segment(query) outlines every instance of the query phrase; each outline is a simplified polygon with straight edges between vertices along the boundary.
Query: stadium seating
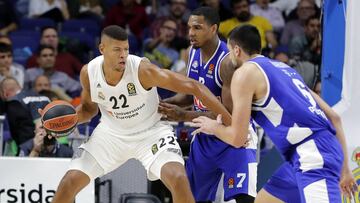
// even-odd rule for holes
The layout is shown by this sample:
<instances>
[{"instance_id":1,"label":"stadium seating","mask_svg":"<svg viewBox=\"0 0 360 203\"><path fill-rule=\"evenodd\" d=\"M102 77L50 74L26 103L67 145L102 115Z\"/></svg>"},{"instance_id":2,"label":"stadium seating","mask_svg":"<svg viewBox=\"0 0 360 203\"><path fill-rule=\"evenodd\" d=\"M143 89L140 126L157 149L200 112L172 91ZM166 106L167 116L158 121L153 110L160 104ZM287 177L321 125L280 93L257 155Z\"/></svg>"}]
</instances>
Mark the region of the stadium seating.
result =
<instances>
[{"instance_id":1,"label":"stadium seating","mask_svg":"<svg viewBox=\"0 0 360 203\"><path fill-rule=\"evenodd\" d=\"M11 32L9 36L12 42L13 50L13 57L14 61L23 65L25 65L28 59L33 53L37 52L38 47L39 45L40 33L36 31L32 30L18 30L20 31Z\"/></svg>"},{"instance_id":2,"label":"stadium seating","mask_svg":"<svg viewBox=\"0 0 360 203\"><path fill-rule=\"evenodd\" d=\"M31 18L24 18L20 19L20 25L19 30L28 30L41 31L42 28L45 27L49 26L57 28L56 27L56 25L54 21L50 19L46 18L37 18L35 19Z\"/></svg>"},{"instance_id":3,"label":"stadium seating","mask_svg":"<svg viewBox=\"0 0 360 203\"><path fill-rule=\"evenodd\" d=\"M95 38L96 36L97 38L100 34L100 28L97 24L97 23L91 20L81 19L71 19L66 21L62 24L61 31L64 32L77 32L86 33L90 35Z\"/></svg>"}]
</instances>

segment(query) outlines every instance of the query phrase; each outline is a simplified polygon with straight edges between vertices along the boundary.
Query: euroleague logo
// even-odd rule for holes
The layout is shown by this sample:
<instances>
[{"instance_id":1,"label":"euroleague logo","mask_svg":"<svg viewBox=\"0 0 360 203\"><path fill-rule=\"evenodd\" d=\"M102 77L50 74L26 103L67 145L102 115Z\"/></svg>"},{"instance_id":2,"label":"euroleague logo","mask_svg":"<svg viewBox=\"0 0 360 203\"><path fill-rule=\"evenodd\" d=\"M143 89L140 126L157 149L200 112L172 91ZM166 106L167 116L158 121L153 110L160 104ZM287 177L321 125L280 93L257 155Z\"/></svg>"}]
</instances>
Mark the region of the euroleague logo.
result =
<instances>
[{"instance_id":1,"label":"euroleague logo","mask_svg":"<svg viewBox=\"0 0 360 203\"><path fill-rule=\"evenodd\" d=\"M194 106L200 110L207 110L207 108L198 98L194 96Z\"/></svg>"},{"instance_id":2,"label":"euroleague logo","mask_svg":"<svg viewBox=\"0 0 360 203\"><path fill-rule=\"evenodd\" d=\"M357 147L353 152L351 160L357 163L358 167L353 170L353 174L355 181L356 182L358 186L357 190L354 195L354 201L352 201L344 196L342 196L342 202L345 203L352 203L350 202L360 203L360 183L360 147Z\"/></svg>"},{"instance_id":3,"label":"euroleague logo","mask_svg":"<svg viewBox=\"0 0 360 203\"><path fill-rule=\"evenodd\" d=\"M197 110L207 111L208 110L206 106L196 97L194 95L194 105ZM221 101L221 97L219 96L217 96L218 100Z\"/></svg>"}]
</instances>

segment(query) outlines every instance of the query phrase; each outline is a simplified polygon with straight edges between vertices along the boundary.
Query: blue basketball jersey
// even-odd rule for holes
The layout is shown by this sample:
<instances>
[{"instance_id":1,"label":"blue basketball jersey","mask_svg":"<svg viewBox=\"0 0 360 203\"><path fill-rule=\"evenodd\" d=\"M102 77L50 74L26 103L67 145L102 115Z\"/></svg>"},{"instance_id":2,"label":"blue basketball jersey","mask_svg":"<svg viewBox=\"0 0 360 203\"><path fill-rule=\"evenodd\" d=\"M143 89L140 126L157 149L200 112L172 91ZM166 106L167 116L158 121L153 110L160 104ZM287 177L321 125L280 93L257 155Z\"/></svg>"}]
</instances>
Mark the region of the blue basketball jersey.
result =
<instances>
[{"instance_id":1,"label":"blue basketball jersey","mask_svg":"<svg viewBox=\"0 0 360 203\"><path fill-rule=\"evenodd\" d=\"M287 158L293 153L294 146L313 138L318 135L327 134L334 134L336 133L333 127L310 93L308 88L299 74L294 69L283 63L268 58L263 56L259 56L247 61L256 65L263 73L268 84L267 94L264 100L253 102L252 111L252 117L265 131L271 138L274 143L283 155Z\"/></svg>"},{"instance_id":2,"label":"blue basketball jersey","mask_svg":"<svg viewBox=\"0 0 360 203\"><path fill-rule=\"evenodd\" d=\"M191 48L189 53L188 70L188 77L198 81L203 84L206 85L211 92L221 100L221 95L222 81L219 73L219 69L221 62L228 53L229 52L225 43L219 40L217 48L212 57L205 64L202 60L200 49ZM205 107L200 100L194 97L194 109L197 111L207 111L206 105Z\"/></svg>"},{"instance_id":3,"label":"blue basketball jersey","mask_svg":"<svg viewBox=\"0 0 360 203\"><path fill-rule=\"evenodd\" d=\"M251 196L256 196L256 190L257 166L256 158L257 136L253 129L249 128L251 139L249 146L245 148L235 148L218 139L216 136L200 133L194 137L191 144L189 157L186 163L186 170L190 185L196 201L214 201L218 184L223 173L224 175L224 199L228 201L240 194L247 194ZM221 100L222 81L220 77L220 65L222 61L229 52L225 43L219 40L218 46L210 59L205 64L202 60L200 49L191 48L189 53L188 68L188 77L192 78L207 86L210 91ZM200 112L204 112L208 110L198 98L194 98L194 109Z\"/></svg>"}]
</instances>

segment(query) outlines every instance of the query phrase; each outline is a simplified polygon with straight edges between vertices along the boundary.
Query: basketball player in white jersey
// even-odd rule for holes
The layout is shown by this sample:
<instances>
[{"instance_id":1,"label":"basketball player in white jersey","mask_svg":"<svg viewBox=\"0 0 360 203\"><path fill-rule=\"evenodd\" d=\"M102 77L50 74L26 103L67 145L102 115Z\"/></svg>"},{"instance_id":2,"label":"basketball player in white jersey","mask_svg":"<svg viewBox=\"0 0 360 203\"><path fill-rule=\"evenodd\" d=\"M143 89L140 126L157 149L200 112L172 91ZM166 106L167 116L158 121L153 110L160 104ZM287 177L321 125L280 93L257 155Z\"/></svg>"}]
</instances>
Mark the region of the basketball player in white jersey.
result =
<instances>
[{"instance_id":1,"label":"basketball player in white jersey","mask_svg":"<svg viewBox=\"0 0 360 203\"><path fill-rule=\"evenodd\" d=\"M203 85L196 81L170 71L162 69L137 56L128 54L129 46L126 31L118 26L112 25L105 28L102 32L99 48L102 55L94 59L84 66L80 74L80 79L83 87L81 104L78 109L79 123L87 122L100 110L102 115L101 120L88 141L79 147L83 150L80 156L73 158L69 170L62 179L54 197L53 203L73 203L77 193L88 184L90 180L104 175L117 168L131 158L138 159L146 169L148 178L152 180L160 179L172 193L174 203L190 203L194 201L183 165L184 161L181 155L181 150L174 136L171 126L160 121L161 116L157 111L159 103L156 86L177 92L194 95L215 112L224 116L227 122L231 122L230 115L215 96Z\"/></svg>"}]
</instances>

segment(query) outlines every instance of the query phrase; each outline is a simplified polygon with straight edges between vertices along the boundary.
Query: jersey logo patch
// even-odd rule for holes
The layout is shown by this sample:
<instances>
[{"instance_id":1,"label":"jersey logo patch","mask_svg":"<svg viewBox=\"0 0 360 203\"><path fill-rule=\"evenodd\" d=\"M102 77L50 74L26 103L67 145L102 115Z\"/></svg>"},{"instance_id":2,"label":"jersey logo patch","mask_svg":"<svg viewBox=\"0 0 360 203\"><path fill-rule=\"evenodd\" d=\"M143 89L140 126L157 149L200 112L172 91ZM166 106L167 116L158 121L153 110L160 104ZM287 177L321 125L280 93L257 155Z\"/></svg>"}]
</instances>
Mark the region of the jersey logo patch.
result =
<instances>
[{"instance_id":1,"label":"jersey logo patch","mask_svg":"<svg viewBox=\"0 0 360 203\"><path fill-rule=\"evenodd\" d=\"M96 87L99 88L101 88L101 86L99 82Z\"/></svg>"},{"instance_id":2,"label":"jersey logo patch","mask_svg":"<svg viewBox=\"0 0 360 203\"><path fill-rule=\"evenodd\" d=\"M228 188L234 188L234 178L229 178L228 181Z\"/></svg>"},{"instance_id":3,"label":"jersey logo patch","mask_svg":"<svg viewBox=\"0 0 360 203\"><path fill-rule=\"evenodd\" d=\"M198 66L198 62L196 60L192 63L192 67L197 68Z\"/></svg>"},{"instance_id":4,"label":"jersey logo patch","mask_svg":"<svg viewBox=\"0 0 360 203\"><path fill-rule=\"evenodd\" d=\"M212 74L215 66L213 65L215 64L210 64L208 70L207 74L213 75Z\"/></svg>"},{"instance_id":5,"label":"jersey logo patch","mask_svg":"<svg viewBox=\"0 0 360 203\"><path fill-rule=\"evenodd\" d=\"M153 154L154 156L158 150L157 144L153 144L151 149Z\"/></svg>"},{"instance_id":6,"label":"jersey logo patch","mask_svg":"<svg viewBox=\"0 0 360 203\"><path fill-rule=\"evenodd\" d=\"M99 90L98 94L98 98L102 100L105 100L105 95L101 92Z\"/></svg>"},{"instance_id":7,"label":"jersey logo patch","mask_svg":"<svg viewBox=\"0 0 360 203\"><path fill-rule=\"evenodd\" d=\"M127 86L127 88L129 96L133 96L137 94L136 91L135 85L132 83L128 83Z\"/></svg>"}]
</instances>

